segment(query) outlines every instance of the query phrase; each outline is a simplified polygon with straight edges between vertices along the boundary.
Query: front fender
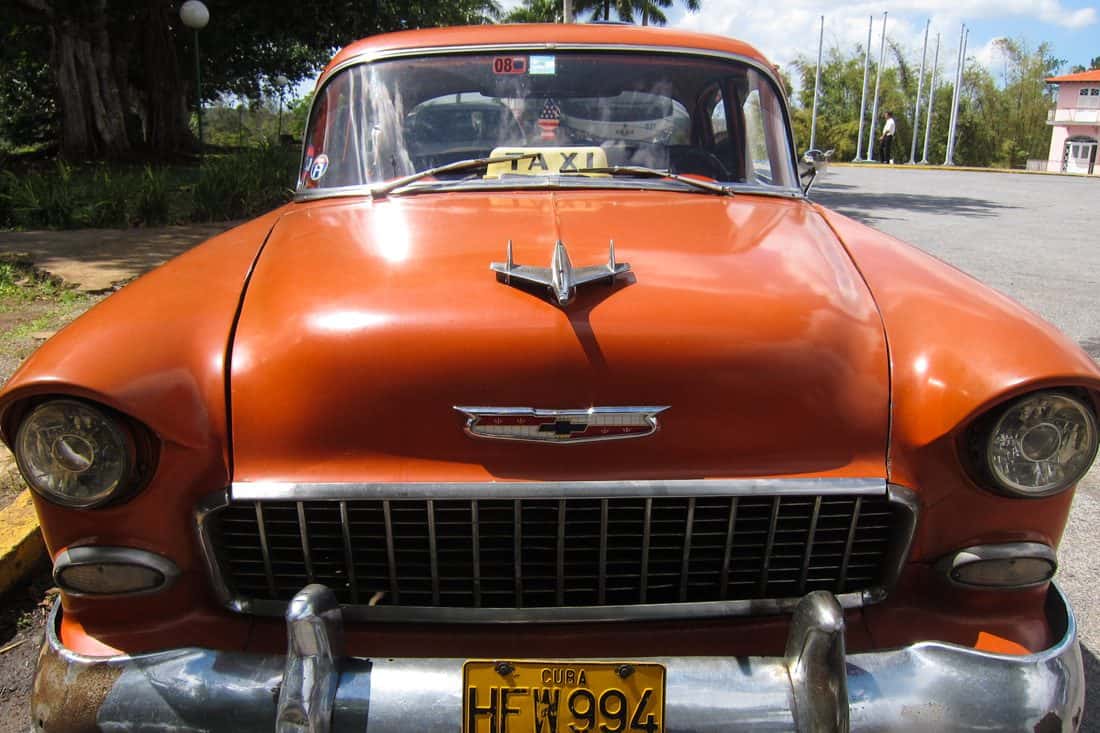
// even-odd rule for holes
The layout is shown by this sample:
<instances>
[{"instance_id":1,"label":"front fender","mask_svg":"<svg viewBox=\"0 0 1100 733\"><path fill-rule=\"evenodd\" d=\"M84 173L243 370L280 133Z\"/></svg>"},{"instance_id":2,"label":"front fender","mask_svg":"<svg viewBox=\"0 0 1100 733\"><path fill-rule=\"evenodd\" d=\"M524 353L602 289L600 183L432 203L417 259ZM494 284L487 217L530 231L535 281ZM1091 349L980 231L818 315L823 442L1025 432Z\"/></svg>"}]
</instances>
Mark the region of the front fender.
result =
<instances>
[{"instance_id":1,"label":"front fender","mask_svg":"<svg viewBox=\"0 0 1100 733\"><path fill-rule=\"evenodd\" d=\"M891 367L891 426L888 451L888 473L891 482L919 489L925 509L916 555L930 558L971 541L1031 540L1056 545L1060 539L1073 491L1037 501L1001 497L975 485L963 469L957 448L959 434L979 415L995 405L1020 394L1048 386L1077 386L1089 391L1095 401L1100 391L1100 370L1090 357L1057 329L1016 302L928 254L837 213L818 207L849 253L867 283L879 309L887 338Z\"/></svg>"}]
</instances>

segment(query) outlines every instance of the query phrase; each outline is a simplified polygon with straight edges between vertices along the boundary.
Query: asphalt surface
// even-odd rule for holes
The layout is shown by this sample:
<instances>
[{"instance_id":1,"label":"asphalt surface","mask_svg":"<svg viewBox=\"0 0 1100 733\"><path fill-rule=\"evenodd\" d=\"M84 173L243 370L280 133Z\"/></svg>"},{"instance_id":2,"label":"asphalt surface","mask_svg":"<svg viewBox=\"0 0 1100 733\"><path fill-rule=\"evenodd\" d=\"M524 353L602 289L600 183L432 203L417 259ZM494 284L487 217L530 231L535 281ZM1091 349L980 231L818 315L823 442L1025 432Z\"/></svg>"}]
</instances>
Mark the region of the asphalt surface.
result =
<instances>
[{"instance_id":1,"label":"asphalt surface","mask_svg":"<svg viewBox=\"0 0 1100 733\"><path fill-rule=\"evenodd\" d=\"M1013 298L1052 322L1100 362L1100 245L1097 204L1100 199L1100 180L1071 177L860 166L831 168L810 194L815 200L892 235L909 242L963 270ZM1071 518L1059 550L1058 583L1068 595L1077 614L1088 688L1082 731L1100 732L1100 575L1100 555L1097 551L1097 529L1100 525L1100 461L1078 487Z\"/></svg>"}]
</instances>

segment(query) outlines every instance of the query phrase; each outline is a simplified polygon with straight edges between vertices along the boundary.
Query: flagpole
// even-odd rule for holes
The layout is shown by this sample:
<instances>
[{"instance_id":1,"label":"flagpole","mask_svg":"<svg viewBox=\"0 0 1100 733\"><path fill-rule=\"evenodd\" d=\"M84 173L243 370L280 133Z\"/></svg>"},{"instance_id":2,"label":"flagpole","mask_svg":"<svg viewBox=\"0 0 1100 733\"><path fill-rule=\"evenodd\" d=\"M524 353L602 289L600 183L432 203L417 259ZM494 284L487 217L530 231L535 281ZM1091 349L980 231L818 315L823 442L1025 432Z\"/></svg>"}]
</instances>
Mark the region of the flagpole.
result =
<instances>
[{"instance_id":1,"label":"flagpole","mask_svg":"<svg viewBox=\"0 0 1100 733\"><path fill-rule=\"evenodd\" d=\"M867 41L865 49L865 58L860 108L859 127L857 138L857 150L853 162L861 162L862 149L864 126L866 107L866 99L870 57L870 49L873 27L873 16L870 15Z\"/></svg>"},{"instance_id":2,"label":"flagpole","mask_svg":"<svg viewBox=\"0 0 1100 733\"><path fill-rule=\"evenodd\" d=\"M822 14L819 38L819 48L815 78L810 137L809 149L816 149L816 130L818 110L819 90L821 78L821 73L823 49L824 16Z\"/></svg>"},{"instance_id":3,"label":"flagpole","mask_svg":"<svg viewBox=\"0 0 1100 733\"><path fill-rule=\"evenodd\" d=\"M936 79L938 64L938 55L940 47L941 35L937 33L933 64L931 69L927 110L926 115L926 120L922 159L920 163L925 165L929 164L928 156L929 150L931 126L933 114Z\"/></svg>"},{"instance_id":4,"label":"flagpole","mask_svg":"<svg viewBox=\"0 0 1100 733\"><path fill-rule=\"evenodd\" d=\"M923 42L922 57L919 73L918 88L916 96L914 113L913 115L911 152L909 164L912 165L916 164L916 153L919 128L921 104L921 99L923 92L924 75L929 33L930 29L930 19L927 19Z\"/></svg>"},{"instance_id":5,"label":"flagpole","mask_svg":"<svg viewBox=\"0 0 1100 733\"><path fill-rule=\"evenodd\" d=\"M888 12L884 12L883 25L881 34L880 49L880 54L876 77L874 99L870 121L870 128L868 136L868 146L867 157L868 161L873 160L874 140L875 129L878 111L880 85L885 56L885 41L887 20Z\"/></svg>"},{"instance_id":6,"label":"flagpole","mask_svg":"<svg viewBox=\"0 0 1100 733\"><path fill-rule=\"evenodd\" d=\"M952 99L952 111L949 126L949 132L944 165L950 166L954 164L955 139L958 117L958 109L961 99L961 89L965 59L966 41L968 32L964 23L960 35L960 42L956 74L955 87Z\"/></svg>"}]
</instances>

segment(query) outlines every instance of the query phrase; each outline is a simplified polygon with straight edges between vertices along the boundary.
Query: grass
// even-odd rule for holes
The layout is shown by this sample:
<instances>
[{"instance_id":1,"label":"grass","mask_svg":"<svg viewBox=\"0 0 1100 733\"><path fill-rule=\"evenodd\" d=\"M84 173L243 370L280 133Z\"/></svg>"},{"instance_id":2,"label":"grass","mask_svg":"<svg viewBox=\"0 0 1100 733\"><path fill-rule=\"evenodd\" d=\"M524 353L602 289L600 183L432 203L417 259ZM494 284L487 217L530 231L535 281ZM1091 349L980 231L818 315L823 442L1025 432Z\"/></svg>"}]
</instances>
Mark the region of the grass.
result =
<instances>
[{"instance_id":1,"label":"grass","mask_svg":"<svg viewBox=\"0 0 1100 733\"><path fill-rule=\"evenodd\" d=\"M36 269L27 261L14 258L0 259L0 302L13 299L19 301L55 299L63 302L81 298L81 294L63 285L59 280Z\"/></svg>"},{"instance_id":2,"label":"grass","mask_svg":"<svg viewBox=\"0 0 1100 733\"><path fill-rule=\"evenodd\" d=\"M98 301L99 297L77 291L53 277L34 268L29 262L15 258L0 259L0 380L6 379L25 358L37 348L44 336L57 330L81 314Z\"/></svg>"},{"instance_id":3,"label":"grass","mask_svg":"<svg viewBox=\"0 0 1100 733\"><path fill-rule=\"evenodd\" d=\"M298 162L298 149L266 144L231 153L207 155L200 165L153 166L99 165L74 165L59 160L47 165L28 164L17 174L13 169L0 172L0 228L32 229L119 228L134 226L158 226L175 223L222 221L252 217L288 201Z\"/></svg>"}]
</instances>

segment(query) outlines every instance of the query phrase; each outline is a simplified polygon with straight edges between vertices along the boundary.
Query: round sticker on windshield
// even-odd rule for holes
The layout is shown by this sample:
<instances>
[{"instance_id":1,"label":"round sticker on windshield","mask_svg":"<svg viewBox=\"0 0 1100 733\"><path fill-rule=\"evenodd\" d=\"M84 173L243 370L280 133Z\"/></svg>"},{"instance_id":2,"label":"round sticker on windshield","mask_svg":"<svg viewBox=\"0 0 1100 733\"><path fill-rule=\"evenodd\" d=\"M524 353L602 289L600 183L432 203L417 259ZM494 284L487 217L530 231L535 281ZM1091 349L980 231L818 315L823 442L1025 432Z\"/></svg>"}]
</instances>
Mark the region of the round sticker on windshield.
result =
<instances>
[{"instance_id":1,"label":"round sticker on windshield","mask_svg":"<svg viewBox=\"0 0 1100 733\"><path fill-rule=\"evenodd\" d=\"M320 180L324 175L328 168L329 160L326 154L321 154L314 159L309 172L310 179L315 182Z\"/></svg>"}]
</instances>

